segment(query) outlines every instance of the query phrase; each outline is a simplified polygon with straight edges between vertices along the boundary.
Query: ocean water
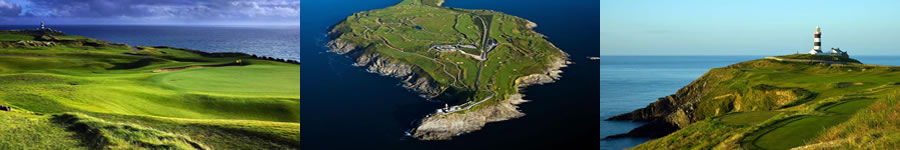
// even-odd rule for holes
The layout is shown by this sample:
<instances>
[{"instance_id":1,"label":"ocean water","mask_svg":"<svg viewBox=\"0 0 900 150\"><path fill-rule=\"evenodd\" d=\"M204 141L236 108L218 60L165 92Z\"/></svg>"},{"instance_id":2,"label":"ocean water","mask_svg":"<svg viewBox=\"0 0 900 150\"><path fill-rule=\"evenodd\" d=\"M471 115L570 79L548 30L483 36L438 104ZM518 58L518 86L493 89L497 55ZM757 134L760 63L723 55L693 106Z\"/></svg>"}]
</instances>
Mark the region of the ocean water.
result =
<instances>
[{"instance_id":1,"label":"ocean water","mask_svg":"<svg viewBox=\"0 0 900 150\"><path fill-rule=\"evenodd\" d=\"M239 52L279 58L300 60L300 36L299 26L172 26L116 25L47 25L55 30L59 30L71 35L79 35L116 43L123 43L135 46L168 46L214 52ZM40 26L14 25L16 26L0 26L2 30L15 29L34 29Z\"/></svg>"},{"instance_id":2,"label":"ocean water","mask_svg":"<svg viewBox=\"0 0 900 150\"><path fill-rule=\"evenodd\" d=\"M412 123L443 105L425 100L414 93L398 86L399 80L365 72L363 68L351 66L353 60L326 51L325 43L330 40L325 36L330 27L355 12L376 9L393 5L400 0L379 1L365 0L338 1L334 0L304 0L301 6L301 80L303 88L301 92L301 145L303 149L396 149L400 150L447 149L599 149L600 132L599 101L599 61L590 61L584 57L599 55L599 45L593 41L599 41L599 3L593 0L577 1L511 0L482 1L476 0L449 0L443 5L452 7L478 9L491 9L526 18L538 24L537 31L550 37L549 41L570 54L575 64L563 69L563 79L555 83L530 87L525 90L526 98L532 101L519 106L526 115L521 118L489 124L481 130L459 136L449 141L420 141L407 137L404 132L413 127Z\"/></svg>"},{"instance_id":3,"label":"ocean water","mask_svg":"<svg viewBox=\"0 0 900 150\"><path fill-rule=\"evenodd\" d=\"M600 106L601 110L600 115L603 119L644 107L650 103L655 102L657 98L673 94L679 89L701 76L711 68L723 67L728 65L745 61L764 58L764 56L601 56L600 63L600 87ZM600 135L604 137L617 134L626 133L632 129L642 125L642 123L623 121L602 121ZM619 138L619 139L600 140L601 149L622 149L632 147L647 141L649 138ZM900 66L900 56L851 56L864 63L872 64Z\"/></svg>"}]
</instances>

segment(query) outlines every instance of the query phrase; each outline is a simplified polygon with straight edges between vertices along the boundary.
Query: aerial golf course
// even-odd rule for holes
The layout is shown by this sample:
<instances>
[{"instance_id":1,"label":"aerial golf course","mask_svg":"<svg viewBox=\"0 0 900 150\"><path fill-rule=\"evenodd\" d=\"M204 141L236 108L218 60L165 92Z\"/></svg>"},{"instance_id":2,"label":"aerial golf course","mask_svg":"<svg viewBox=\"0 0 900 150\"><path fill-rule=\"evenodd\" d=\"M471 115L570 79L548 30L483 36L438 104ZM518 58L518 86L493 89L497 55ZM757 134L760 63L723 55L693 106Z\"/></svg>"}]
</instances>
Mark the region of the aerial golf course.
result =
<instances>
[{"instance_id":1,"label":"aerial golf course","mask_svg":"<svg viewBox=\"0 0 900 150\"><path fill-rule=\"evenodd\" d=\"M355 13L333 27L333 35L338 40L356 45L359 49L355 55L376 55L393 63L414 66L417 74L434 81L437 87L458 97L449 103L454 104L483 100L493 94L499 95L489 99L496 101L503 101L507 95L518 93L514 83L517 78L533 74L545 73L554 61L565 60L565 54L549 42L540 34L530 29L537 26L525 19L495 11L451 8L439 6L444 0L405 0L393 6L375 10ZM472 48L461 47L453 51L441 51L431 47L442 45L471 45ZM490 43L491 40L496 40L496 43Z\"/></svg>"},{"instance_id":2,"label":"aerial golf course","mask_svg":"<svg viewBox=\"0 0 900 150\"><path fill-rule=\"evenodd\" d=\"M520 89L529 85L549 83L559 79L560 68L567 65L568 55L545 39L545 36L533 30L538 25L523 18L496 11L454 8L441 6L444 0L403 0L395 5L384 8L354 13L332 27L329 34L332 39L329 43L330 51L348 56L356 61L355 66L366 67L368 72L376 73L401 79L404 87L411 89L420 93L422 97L441 100L448 107L438 109L435 113L421 120L411 136L424 140L448 140L452 137L477 130L489 122L503 121L524 116L515 105L524 102Z\"/></svg>"},{"instance_id":3,"label":"aerial golf course","mask_svg":"<svg viewBox=\"0 0 900 150\"><path fill-rule=\"evenodd\" d=\"M193 50L160 46L155 47L135 46L112 43L75 35L68 35L50 30L26 30L22 31L0 31L0 104L8 109L0 109L0 138L0 149L131 149L140 148L163 149L286 149L299 147L299 64L268 60L240 53L209 53Z\"/></svg>"}]
</instances>

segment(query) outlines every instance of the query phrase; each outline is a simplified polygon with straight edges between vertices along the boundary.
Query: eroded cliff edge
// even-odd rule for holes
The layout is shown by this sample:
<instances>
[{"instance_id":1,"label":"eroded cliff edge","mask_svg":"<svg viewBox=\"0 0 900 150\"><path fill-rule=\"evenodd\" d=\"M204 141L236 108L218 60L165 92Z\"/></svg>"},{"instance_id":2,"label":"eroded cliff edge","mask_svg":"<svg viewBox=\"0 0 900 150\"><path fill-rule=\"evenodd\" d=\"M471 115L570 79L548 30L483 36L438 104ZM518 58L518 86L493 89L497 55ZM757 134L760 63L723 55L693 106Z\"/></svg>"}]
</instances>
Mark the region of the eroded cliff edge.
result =
<instances>
[{"instance_id":1,"label":"eroded cliff edge","mask_svg":"<svg viewBox=\"0 0 900 150\"><path fill-rule=\"evenodd\" d=\"M352 43L344 41L340 39L335 39L328 42L329 52L344 54L356 60L355 64L353 65L366 68L367 72L393 77L400 79L403 87L410 89L422 94L421 96L428 98L434 98L440 95L447 87L441 87L434 83L434 80L427 76L421 76L417 74L421 72L420 68L405 64L392 62L392 60L382 57L377 53L366 51L367 47L359 47ZM330 37L336 37L342 34L340 30L335 29L329 32Z\"/></svg>"}]
</instances>

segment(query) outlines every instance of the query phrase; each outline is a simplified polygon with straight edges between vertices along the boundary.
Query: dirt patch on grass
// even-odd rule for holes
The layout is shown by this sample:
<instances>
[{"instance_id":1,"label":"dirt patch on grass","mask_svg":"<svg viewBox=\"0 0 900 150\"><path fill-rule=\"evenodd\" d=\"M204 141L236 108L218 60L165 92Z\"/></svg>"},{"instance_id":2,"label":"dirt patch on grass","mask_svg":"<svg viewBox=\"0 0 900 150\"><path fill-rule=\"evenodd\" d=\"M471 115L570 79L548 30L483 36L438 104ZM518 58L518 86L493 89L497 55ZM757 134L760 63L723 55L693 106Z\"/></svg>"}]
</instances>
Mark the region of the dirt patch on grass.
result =
<instances>
[{"instance_id":1,"label":"dirt patch on grass","mask_svg":"<svg viewBox=\"0 0 900 150\"><path fill-rule=\"evenodd\" d=\"M865 83L857 82L839 82L841 83L837 83L837 87L840 88L852 86L862 85Z\"/></svg>"}]
</instances>

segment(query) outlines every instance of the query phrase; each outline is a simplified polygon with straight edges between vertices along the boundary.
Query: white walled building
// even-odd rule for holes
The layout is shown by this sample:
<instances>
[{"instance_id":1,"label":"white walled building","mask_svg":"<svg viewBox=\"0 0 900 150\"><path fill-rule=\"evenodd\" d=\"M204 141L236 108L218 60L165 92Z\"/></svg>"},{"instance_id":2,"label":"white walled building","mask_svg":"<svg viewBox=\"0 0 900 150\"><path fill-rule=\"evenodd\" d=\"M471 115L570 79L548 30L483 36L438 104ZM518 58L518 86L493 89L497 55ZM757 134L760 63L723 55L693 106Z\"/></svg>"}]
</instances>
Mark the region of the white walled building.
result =
<instances>
[{"instance_id":1,"label":"white walled building","mask_svg":"<svg viewBox=\"0 0 900 150\"><path fill-rule=\"evenodd\" d=\"M817 26L814 33L814 47L809 52L809 54L818 55L840 56L845 57L849 57L849 56L846 51L843 51L838 48L837 49L833 48L828 52L823 52L821 49L821 39L820 41L821 35L820 28Z\"/></svg>"}]
</instances>

